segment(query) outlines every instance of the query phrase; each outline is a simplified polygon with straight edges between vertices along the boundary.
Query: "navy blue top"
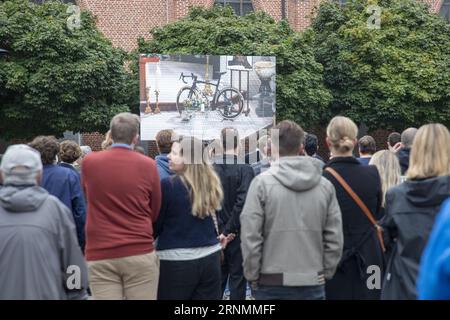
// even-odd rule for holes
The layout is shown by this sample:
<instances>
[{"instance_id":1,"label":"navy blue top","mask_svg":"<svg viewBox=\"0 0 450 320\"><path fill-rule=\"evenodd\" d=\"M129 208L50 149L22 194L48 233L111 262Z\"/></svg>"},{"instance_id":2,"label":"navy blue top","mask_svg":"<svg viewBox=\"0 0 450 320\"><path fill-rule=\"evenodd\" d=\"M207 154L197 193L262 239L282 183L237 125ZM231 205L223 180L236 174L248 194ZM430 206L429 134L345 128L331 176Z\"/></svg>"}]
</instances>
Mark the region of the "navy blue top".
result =
<instances>
[{"instance_id":1,"label":"navy blue top","mask_svg":"<svg viewBox=\"0 0 450 320\"><path fill-rule=\"evenodd\" d=\"M167 177L161 181L162 203L159 216L154 227L154 235L158 238L157 245L157 250L161 250L185 248L194 248L214 245L218 243L217 235L212 217L208 217L201 219L192 215L192 208L189 196L188 190L181 180L179 176Z\"/></svg>"},{"instance_id":2,"label":"navy blue top","mask_svg":"<svg viewBox=\"0 0 450 320\"><path fill-rule=\"evenodd\" d=\"M40 185L51 194L58 198L62 202L71 210L75 223L77 231L78 240L81 248L84 249L85 240L84 229L86 217L86 207L84 197L82 192L79 173L72 169L56 165L44 165L43 170L43 177Z\"/></svg>"},{"instance_id":3,"label":"navy blue top","mask_svg":"<svg viewBox=\"0 0 450 320\"><path fill-rule=\"evenodd\" d=\"M371 159L371 157L360 157L356 159L363 165L369 165L369 163Z\"/></svg>"}]
</instances>

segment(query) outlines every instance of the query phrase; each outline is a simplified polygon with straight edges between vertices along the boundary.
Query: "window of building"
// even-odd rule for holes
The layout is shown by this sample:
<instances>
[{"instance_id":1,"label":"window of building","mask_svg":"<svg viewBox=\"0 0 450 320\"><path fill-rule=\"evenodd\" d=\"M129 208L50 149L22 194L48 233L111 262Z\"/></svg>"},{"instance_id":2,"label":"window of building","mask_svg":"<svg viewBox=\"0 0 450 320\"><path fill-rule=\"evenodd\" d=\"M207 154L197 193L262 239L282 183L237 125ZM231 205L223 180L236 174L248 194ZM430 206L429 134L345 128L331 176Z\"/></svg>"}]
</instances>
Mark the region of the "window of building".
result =
<instances>
[{"instance_id":1,"label":"window of building","mask_svg":"<svg viewBox=\"0 0 450 320\"><path fill-rule=\"evenodd\" d=\"M229 5L232 7L236 14L242 16L254 11L252 1L250 0L216 0L214 4L223 5L221 6Z\"/></svg>"},{"instance_id":2,"label":"window of building","mask_svg":"<svg viewBox=\"0 0 450 320\"><path fill-rule=\"evenodd\" d=\"M440 12L440 15L450 23L450 0L444 0L444 4L443 2Z\"/></svg>"}]
</instances>

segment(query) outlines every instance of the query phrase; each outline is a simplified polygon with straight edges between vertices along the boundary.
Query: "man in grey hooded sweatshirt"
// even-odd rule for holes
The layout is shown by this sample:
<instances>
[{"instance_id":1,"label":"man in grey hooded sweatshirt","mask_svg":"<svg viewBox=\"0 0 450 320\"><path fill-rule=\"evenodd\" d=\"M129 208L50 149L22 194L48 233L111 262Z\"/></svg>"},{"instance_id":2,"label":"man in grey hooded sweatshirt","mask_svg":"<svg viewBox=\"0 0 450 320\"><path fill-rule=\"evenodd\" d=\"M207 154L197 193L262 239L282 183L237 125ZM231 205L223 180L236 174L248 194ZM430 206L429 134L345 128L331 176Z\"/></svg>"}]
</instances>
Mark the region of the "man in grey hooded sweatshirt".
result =
<instances>
[{"instance_id":1,"label":"man in grey hooded sweatshirt","mask_svg":"<svg viewBox=\"0 0 450 320\"><path fill-rule=\"evenodd\" d=\"M40 155L37 151L26 145L13 145L8 148L2 159L0 170L4 186L0 190L0 299L14 300L25 299L87 299L87 268L77 241L76 230L72 215L69 209L56 198L39 186L42 173L42 164Z\"/></svg>"},{"instance_id":2,"label":"man in grey hooded sweatshirt","mask_svg":"<svg viewBox=\"0 0 450 320\"><path fill-rule=\"evenodd\" d=\"M279 155L279 159L272 164L270 169L259 175L252 181L241 216L241 244L245 278L252 283L252 291L256 299L274 299L278 300L293 299L325 299L325 281L333 276L341 256L343 247L343 235L341 213L333 185L326 179L322 177L322 162L311 157L299 156L303 151L304 132L294 121L281 121L271 133L271 148L273 156Z\"/></svg>"}]
</instances>

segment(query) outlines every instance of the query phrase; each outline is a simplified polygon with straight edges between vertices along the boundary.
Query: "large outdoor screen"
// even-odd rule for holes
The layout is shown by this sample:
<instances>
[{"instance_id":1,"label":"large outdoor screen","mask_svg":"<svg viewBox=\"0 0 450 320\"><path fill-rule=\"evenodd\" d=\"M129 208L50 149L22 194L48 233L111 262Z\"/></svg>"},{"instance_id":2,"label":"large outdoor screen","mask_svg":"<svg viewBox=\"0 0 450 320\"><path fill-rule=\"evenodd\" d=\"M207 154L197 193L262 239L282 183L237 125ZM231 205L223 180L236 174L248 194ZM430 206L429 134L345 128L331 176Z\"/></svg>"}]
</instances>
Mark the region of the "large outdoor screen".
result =
<instances>
[{"instance_id":1,"label":"large outdoor screen","mask_svg":"<svg viewBox=\"0 0 450 320\"><path fill-rule=\"evenodd\" d=\"M273 124L275 115L276 70L275 65L275 57L234 55L230 56L186 55L166 55L140 54L140 96L141 140L154 140L157 133L164 129L173 129L179 135L192 136L204 140L212 140L218 138L221 130L226 127L233 127L238 130L241 138L246 137Z\"/></svg>"}]
</instances>

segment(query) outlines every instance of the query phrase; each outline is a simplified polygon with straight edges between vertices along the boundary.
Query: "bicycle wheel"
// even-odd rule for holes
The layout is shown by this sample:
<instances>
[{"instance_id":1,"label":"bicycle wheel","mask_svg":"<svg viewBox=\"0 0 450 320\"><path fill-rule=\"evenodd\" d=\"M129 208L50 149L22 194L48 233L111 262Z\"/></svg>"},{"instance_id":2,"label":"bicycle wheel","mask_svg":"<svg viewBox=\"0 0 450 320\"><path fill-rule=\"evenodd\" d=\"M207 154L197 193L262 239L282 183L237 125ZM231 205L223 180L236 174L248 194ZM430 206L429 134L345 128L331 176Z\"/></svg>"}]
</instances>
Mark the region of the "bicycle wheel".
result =
<instances>
[{"instance_id":1,"label":"bicycle wheel","mask_svg":"<svg viewBox=\"0 0 450 320\"><path fill-rule=\"evenodd\" d=\"M181 115L186 114L190 116L196 111L205 111L208 107L208 100L205 94L199 91L198 89L192 90L190 86L185 86L180 89L177 95L176 106L178 111Z\"/></svg>"},{"instance_id":2,"label":"bicycle wheel","mask_svg":"<svg viewBox=\"0 0 450 320\"><path fill-rule=\"evenodd\" d=\"M191 104L192 104L192 97L193 93L191 93L191 87L189 86L183 86L179 91L177 95L176 102L177 111L178 111L180 115L187 109L189 109Z\"/></svg>"},{"instance_id":3,"label":"bicycle wheel","mask_svg":"<svg viewBox=\"0 0 450 320\"><path fill-rule=\"evenodd\" d=\"M220 91L215 102L216 109L223 118L230 119L235 118L240 115L243 109L244 103L244 99L241 93L237 89L231 88L226 88Z\"/></svg>"}]
</instances>

